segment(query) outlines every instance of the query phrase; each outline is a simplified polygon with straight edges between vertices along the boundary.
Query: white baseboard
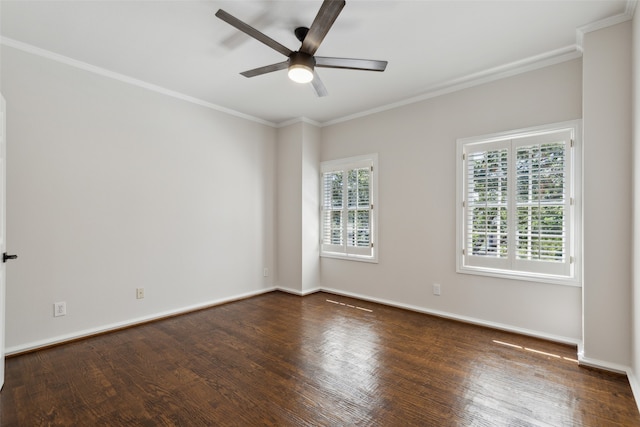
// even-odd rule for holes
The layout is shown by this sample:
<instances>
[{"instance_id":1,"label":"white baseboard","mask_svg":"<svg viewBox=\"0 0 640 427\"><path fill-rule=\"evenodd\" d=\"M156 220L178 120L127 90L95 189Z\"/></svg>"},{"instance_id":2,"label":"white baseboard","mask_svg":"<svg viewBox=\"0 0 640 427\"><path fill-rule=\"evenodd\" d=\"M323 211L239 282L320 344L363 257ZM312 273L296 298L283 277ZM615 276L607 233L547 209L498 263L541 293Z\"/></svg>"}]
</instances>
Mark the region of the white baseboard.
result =
<instances>
[{"instance_id":1,"label":"white baseboard","mask_svg":"<svg viewBox=\"0 0 640 427\"><path fill-rule=\"evenodd\" d=\"M613 372L624 374L628 374L631 369L630 367L614 363L604 361L587 357L585 357L583 352L581 349L578 353L578 360L580 365L602 369L607 370Z\"/></svg>"},{"instance_id":2,"label":"white baseboard","mask_svg":"<svg viewBox=\"0 0 640 427\"><path fill-rule=\"evenodd\" d=\"M296 295L300 296L304 296L321 291L323 290L320 288L315 288L308 290L304 290L302 291L286 287L276 287L275 290L277 290Z\"/></svg>"},{"instance_id":3,"label":"white baseboard","mask_svg":"<svg viewBox=\"0 0 640 427\"><path fill-rule=\"evenodd\" d=\"M103 333L137 325L160 319L195 311L227 303L244 299L274 291L276 287L271 287L229 297L223 298L189 306L183 307L128 320L117 322L102 326L83 330L41 340L6 348L5 353L7 356L35 350L45 347L84 338Z\"/></svg>"},{"instance_id":4,"label":"white baseboard","mask_svg":"<svg viewBox=\"0 0 640 427\"><path fill-rule=\"evenodd\" d=\"M428 309L421 307L378 298L371 297L355 293L346 292L335 289L323 288L321 290L331 293L377 303L390 306L409 310L417 312L477 325L520 334L571 345L581 346L581 341L571 337L566 337L542 332L484 320L475 318L437 310Z\"/></svg>"}]
</instances>

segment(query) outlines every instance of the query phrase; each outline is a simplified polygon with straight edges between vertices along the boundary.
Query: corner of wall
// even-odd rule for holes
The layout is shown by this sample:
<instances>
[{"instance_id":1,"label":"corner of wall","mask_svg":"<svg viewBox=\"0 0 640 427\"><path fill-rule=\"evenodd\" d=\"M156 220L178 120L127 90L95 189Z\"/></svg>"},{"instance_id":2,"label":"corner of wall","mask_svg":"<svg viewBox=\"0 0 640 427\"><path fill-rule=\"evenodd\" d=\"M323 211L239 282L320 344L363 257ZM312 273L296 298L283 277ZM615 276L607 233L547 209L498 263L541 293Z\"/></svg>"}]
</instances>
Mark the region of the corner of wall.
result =
<instances>
[{"instance_id":1,"label":"corner of wall","mask_svg":"<svg viewBox=\"0 0 640 427\"><path fill-rule=\"evenodd\" d=\"M584 238L583 333L585 361L591 360L608 365L628 366L632 364L633 309L632 305L633 263L628 255L634 247L633 239L628 232L634 225L632 194L634 190L632 183L635 173L632 161L632 118L630 112L632 103L631 90L632 75L630 22L625 22L585 34L583 62L583 118L584 122L583 139L583 167L585 171L598 170L602 173L585 173L583 186L584 214ZM612 205L618 207L614 213L606 207ZM601 226L604 222L616 225L606 228Z\"/></svg>"}]
</instances>

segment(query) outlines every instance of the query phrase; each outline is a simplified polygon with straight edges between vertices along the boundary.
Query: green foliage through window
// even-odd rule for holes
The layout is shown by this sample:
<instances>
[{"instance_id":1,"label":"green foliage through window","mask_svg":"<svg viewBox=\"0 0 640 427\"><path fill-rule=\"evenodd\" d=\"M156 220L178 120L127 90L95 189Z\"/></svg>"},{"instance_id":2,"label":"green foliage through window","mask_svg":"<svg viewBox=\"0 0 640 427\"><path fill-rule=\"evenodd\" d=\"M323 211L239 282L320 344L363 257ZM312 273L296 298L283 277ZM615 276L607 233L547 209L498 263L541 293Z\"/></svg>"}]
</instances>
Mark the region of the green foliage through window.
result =
<instances>
[{"instance_id":1,"label":"green foliage through window","mask_svg":"<svg viewBox=\"0 0 640 427\"><path fill-rule=\"evenodd\" d=\"M326 162L322 163L321 190L322 203L321 210L321 252L322 256L347 257L354 257L370 261L377 261L373 247L373 235L374 223L373 210L374 180L373 169L377 156L373 154L371 158L366 156Z\"/></svg>"}]
</instances>

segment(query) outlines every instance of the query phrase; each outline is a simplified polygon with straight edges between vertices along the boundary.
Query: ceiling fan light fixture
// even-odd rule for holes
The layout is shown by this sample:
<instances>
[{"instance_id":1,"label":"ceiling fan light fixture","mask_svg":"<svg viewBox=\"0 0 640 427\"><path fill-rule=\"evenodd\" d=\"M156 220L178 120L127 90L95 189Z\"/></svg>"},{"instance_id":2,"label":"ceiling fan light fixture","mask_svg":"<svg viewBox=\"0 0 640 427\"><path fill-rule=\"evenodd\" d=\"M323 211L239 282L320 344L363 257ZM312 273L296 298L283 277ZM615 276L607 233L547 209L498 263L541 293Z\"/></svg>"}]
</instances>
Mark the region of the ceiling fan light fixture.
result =
<instances>
[{"instance_id":1,"label":"ceiling fan light fixture","mask_svg":"<svg viewBox=\"0 0 640 427\"><path fill-rule=\"evenodd\" d=\"M308 83L312 81L314 77L314 71L315 60L312 56L302 52L293 52L289 58L288 77L293 81L299 83Z\"/></svg>"},{"instance_id":2,"label":"ceiling fan light fixture","mask_svg":"<svg viewBox=\"0 0 640 427\"><path fill-rule=\"evenodd\" d=\"M297 83L308 83L312 81L314 76L313 74L313 70L307 66L302 64L295 64L290 66L289 65L288 73L288 77L293 81Z\"/></svg>"}]
</instances>

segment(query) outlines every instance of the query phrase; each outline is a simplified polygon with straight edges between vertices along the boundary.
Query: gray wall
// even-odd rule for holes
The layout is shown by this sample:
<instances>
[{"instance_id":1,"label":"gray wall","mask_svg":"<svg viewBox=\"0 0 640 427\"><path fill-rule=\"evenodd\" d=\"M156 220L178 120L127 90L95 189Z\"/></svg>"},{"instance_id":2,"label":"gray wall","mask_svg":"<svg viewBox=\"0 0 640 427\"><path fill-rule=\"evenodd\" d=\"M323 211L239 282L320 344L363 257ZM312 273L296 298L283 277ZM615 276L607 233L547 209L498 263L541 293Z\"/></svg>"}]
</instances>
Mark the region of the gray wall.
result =
<instances>
[{"instance_id":1,"label":"gray wall","mask_svg":"<svg viewBox=\"0 0 640 427\"><path fill-rule=\"evenodd\" d=\"M577 287L461 274L456 274L456 139L581 118L582 92L580 59L515 76L323 129L322 160L375 152L379 154L378 248L380 264L372 264L322 259L321 266L322 285L340 291L433 312L575 343L581 340L581 288ZM432 283L440 283L442 296L432 295Z\"/></svg>"},{"instance_id":2,"label":"gray wall","mask_svg":"<svg viewBox=\"0 0 640 427\"><path fill-rule=\"evenodd\" d=\"M7 200L8 248L20 257L7 268L6 344L8 352L165 313L258 292L271 287L270 277L263 278L263 267L274 268L275 129L201 107L3 46L2 51L2 91L7 101L8 135ZM54 319L52 303L66 300L68 316ZM147 295L142 301L135 298L135 288L144 287Z\"/></svg>"}]
</instances>

